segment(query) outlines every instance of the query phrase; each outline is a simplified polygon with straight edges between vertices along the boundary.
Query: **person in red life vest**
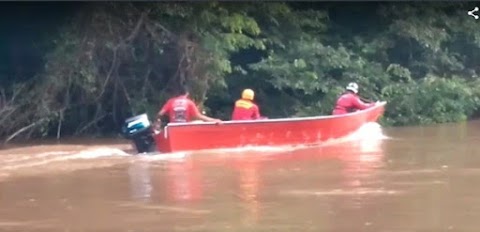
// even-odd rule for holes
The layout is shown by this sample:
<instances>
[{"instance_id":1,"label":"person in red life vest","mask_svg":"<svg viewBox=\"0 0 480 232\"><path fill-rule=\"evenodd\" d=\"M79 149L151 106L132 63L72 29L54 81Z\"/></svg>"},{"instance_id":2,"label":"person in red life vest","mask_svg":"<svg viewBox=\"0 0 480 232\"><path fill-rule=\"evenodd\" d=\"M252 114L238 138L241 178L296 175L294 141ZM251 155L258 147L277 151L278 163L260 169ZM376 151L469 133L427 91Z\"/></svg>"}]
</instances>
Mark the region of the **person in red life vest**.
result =
<instances>
[{"instance_id":1,"label":"person in red life vest","mask_svg":"<svg viewBox=\"0 0 480 232\"><path fill-rule=\"evenodd\" d=\"M232 113L232 120L247 120L266 119L266 117L261 117L259 107L253 102L254 96L254 91L250 89L245 89L242 93L241 99L240 99L235 102L234 109Z\"/></svg>"},{"instance_id":2,"label":"person in red life vest","mask_svg":"<svg viewBox=\"0 0 480 232\"><path fill-rule=\"evenodd\" d=\"M185 87L181 87L177 93L177 96L169 99L157 114L156 129L161 125L161 116L168 115L169 119L169 123L175 123L190 122L195 119L199 119L203 121L210 122L221 122L220 119L211 118L202 114L199 110L195 104L189 97L189 92Z\"/></svg>"},{"instance_id":3,"label":"person in red life vest","mask_svg":"<svg viewBox=\"0 0 480 232\"><path fill-rule=\"evenodd\" d=\"M332 114L335 115L345 114L351 112L358 110L363 110L374 106L376 104L374 103L364 103L357 94L358 94L358 90L359 88L357 84L355 83L349 83L346 88L346 92L340 96L336 103L336 105L334 109Z\"/></svg>"}]
</instances>

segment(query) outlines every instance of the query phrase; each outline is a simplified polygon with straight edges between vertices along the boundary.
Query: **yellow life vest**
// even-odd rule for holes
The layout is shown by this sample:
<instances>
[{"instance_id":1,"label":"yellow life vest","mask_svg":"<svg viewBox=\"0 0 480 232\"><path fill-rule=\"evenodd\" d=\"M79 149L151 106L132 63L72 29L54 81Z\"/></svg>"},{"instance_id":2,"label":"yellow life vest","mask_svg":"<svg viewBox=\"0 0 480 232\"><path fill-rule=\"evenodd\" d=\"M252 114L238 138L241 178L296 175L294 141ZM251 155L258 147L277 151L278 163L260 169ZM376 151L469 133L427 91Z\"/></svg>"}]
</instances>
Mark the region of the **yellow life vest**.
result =
<instances>
[{"instance_id":1,"label":"yellow life vest","mask_svg":"<svg viewBox=\"0 0 480 232\"><path fill-rule=\"evenodd\" d=\"M255 105L251 102L246 100L240 99L235 102L235 107L243 108L245 109L249 109L253 107Z\"/></svg>"}]
</instances>

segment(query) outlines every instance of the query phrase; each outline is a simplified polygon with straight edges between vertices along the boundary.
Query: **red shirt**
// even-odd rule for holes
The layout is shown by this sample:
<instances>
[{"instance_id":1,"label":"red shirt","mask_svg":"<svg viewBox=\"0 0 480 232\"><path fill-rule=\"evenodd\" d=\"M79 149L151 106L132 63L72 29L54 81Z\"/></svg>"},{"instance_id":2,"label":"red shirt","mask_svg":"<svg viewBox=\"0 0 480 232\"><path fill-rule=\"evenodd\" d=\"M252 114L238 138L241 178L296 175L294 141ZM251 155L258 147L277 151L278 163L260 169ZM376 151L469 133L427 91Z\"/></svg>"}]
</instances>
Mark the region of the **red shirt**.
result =
<instances>
[{"instance_id":1,"label":"red shirt","mask_svg":"<svg viewBox=\"0 0 480 232\"><path fill-rule=\"evenodd\" d=\"M354 110L363 110L371 107L375 105L362 102L360 98L355 94L351 93L345 93L337 100L336 105L333 111L333 115L345 114L350 112Z\"/></svg>"},{"instance_id":2,"label":"red shirt","mask_svg":"<svg viewBox=\"0 0 480 232\"><path fill-rule=\"evenodd\" d=\"M249 100L243 99L241 99L236 101L232 115L232 120L250 120L259 119L260 117L259 107L256 104Z\"/></svg>"},{"instance_id":3,"label":"red shirt","mask_svg":"<svg viewBox=\"0 0 480 232\"><path fill-rule=\"evenodd\" d=\"M163 112L169 116L169 122L188 122L192 120L196 115L200 114L198 109L194 102L185 95L175 97L168 100L162 108L160 112Z\"/></svg>"}]
</instances>

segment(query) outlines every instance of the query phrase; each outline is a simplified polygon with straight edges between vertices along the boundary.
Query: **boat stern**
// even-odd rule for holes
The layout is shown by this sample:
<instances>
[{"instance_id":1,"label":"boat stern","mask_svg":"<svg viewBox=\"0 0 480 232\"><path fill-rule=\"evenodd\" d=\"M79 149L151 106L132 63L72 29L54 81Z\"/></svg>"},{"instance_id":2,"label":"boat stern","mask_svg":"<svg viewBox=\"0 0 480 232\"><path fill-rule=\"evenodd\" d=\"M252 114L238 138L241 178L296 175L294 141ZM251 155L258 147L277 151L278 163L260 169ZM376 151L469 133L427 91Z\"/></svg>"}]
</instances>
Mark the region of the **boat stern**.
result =
<instances>
[{"instance_id":1,"label":"boat stern","mask_svg":"<svg viewBox=\"0 0 480 232\"><path fill-rule=\"evenodd\" d=\"M155 133L154 138L157 149L159 152L163 153L172 152L170 140L168 136L168 126L165 126L163 130L161 132Z\"/></svg>"}]
</instances>

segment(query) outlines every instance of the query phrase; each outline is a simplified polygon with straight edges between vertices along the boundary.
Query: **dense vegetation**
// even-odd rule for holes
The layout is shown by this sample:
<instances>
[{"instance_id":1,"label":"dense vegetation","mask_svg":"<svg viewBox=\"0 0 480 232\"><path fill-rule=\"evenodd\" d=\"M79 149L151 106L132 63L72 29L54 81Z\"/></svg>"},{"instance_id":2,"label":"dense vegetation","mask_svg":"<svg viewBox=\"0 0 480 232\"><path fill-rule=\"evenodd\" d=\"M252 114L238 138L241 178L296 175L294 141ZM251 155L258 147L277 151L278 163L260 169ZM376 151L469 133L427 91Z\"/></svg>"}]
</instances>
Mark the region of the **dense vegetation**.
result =
<instances>
[{"instance_id":1,"label":"dense vegetation","mask_svg":"<svg viewBox=\"0 0 480 232\"><path fill-rule=\"evenodd\" d=\"M119 126L126 117L145 112L153 116L179 82L185 81L193 90L193 97L208 114L228 120L233 102L246 86L254 89L263 114L271 118L297 116L330 114L334 102L348 82L355 81L361 85L361 95L372 100L387 100L389 104L382 123L389 125L407 125L437 123L465 120L476 115L480 108L480 83L477 76L480 72L480 23L465 14L473 6L468 3L330 3L228 2L172 3L85 2L73 4L62 3L60 12L47 12L55 4L32 5L18 3L2 6L2 10L12 12L14 20L2 20L4 31L1 46L0 81L3 106L0 110L0 136L9 137L63 136L68 135L117 133Z\"/></svg>"}]
</instances>

